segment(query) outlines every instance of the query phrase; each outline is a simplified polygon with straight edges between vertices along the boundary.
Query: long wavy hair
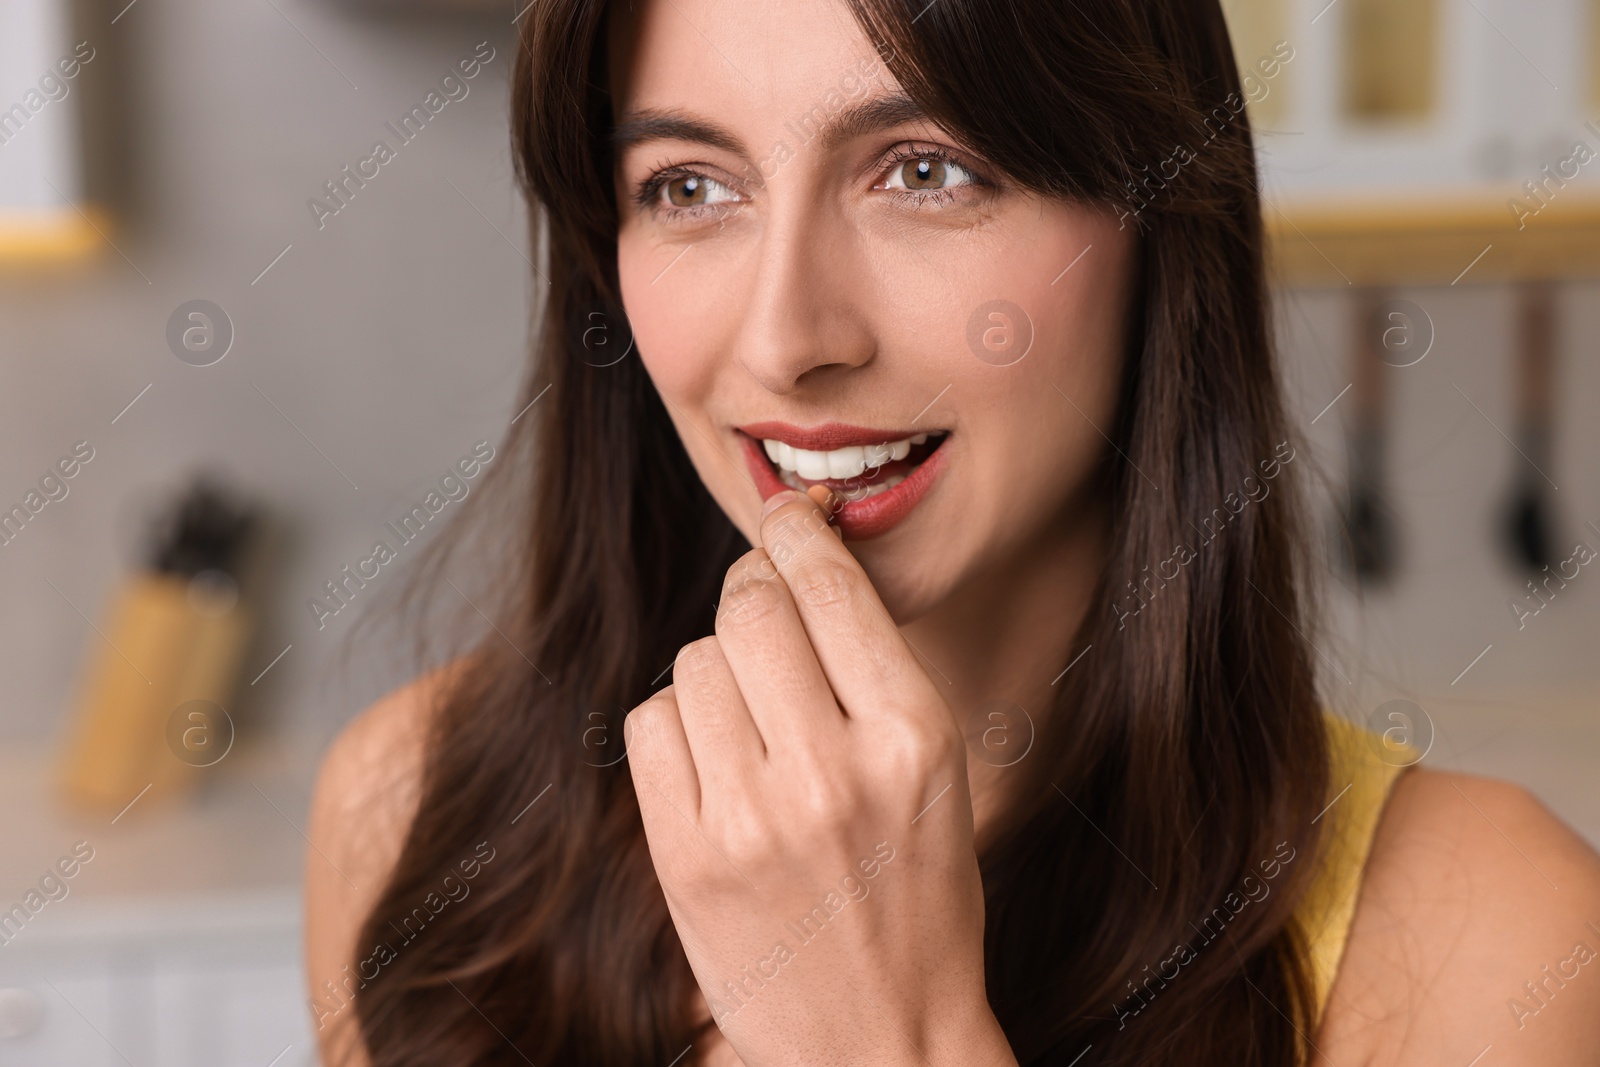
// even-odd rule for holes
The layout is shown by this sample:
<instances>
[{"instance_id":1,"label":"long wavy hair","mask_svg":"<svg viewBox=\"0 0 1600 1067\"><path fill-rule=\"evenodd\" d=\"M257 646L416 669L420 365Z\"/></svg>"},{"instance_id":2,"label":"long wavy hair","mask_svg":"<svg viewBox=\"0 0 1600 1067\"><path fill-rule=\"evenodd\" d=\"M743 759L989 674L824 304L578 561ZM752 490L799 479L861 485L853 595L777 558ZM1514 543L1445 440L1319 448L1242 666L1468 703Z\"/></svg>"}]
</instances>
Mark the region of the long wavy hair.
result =
<instances>
[{"instance_id":1,"label":"long wavy hair","mask_svg":"<svg viewBox=\"0 0 1600 1067\"><path fill-rule=\"evenodd\" d=\"M849 0L851 13L901 85L941 127L1027 189L1118 211L1136 229L1140 255L1116 418L1099 472L1115 532L1093 602L1062 658L1090 649L1060 680L1027 757L1010 770L1007 806L979 858L987 900L986 957L989 1000L1021 1064L1289 1065L1303 1061L1316 1015L1304 936L1291 914L1318 856L1314 817L1326 800L1328 755L1309 639L1308 549L1295 468L1280 470L1269 496L1213 519L1290 441L1272 351L1254 151L1228 32L1216 0ZM359 934L358 1036L374 1066L515 1064L665 1067L708 1026L691 1015L695 985L650 860L621 739L621 718L657 687L680 646L711 632L723 572L748 545L701 484L631 343L618 287L605 2L540 0L524 15L513 86L513 147L543 265L532 364L515 422L474 501L475 566L494 621L435 700L418 807L394 871ZM467 895L435 910L442 877L491 848ZM1268 895L1225 908L1265 872L1275 875ZM377 967L367 946L391 947Z\"/></svg>"}]
</instances>

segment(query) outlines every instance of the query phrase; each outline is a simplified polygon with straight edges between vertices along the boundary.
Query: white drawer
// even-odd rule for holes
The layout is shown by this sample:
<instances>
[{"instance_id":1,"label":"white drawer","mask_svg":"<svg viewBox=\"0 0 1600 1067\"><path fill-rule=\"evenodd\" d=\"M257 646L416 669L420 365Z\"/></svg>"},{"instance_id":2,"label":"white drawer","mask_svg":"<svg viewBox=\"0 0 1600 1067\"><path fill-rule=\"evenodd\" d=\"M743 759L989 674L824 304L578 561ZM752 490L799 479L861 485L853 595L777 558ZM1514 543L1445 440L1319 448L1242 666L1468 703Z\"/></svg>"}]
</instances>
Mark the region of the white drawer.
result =
<instances>
[{"instance_id":1,"label":"white drawer","mask_svg":"<svg viewBox=\"0 0 1600 1067\"><path fill-rule=\"evenodd\" d=\"M297 902L291 899L206 899L64 910L0 948L0 1067L239 1067L310 1067L316 1063L311 1021L304 992Z\"/></svg>"}]
</instances>

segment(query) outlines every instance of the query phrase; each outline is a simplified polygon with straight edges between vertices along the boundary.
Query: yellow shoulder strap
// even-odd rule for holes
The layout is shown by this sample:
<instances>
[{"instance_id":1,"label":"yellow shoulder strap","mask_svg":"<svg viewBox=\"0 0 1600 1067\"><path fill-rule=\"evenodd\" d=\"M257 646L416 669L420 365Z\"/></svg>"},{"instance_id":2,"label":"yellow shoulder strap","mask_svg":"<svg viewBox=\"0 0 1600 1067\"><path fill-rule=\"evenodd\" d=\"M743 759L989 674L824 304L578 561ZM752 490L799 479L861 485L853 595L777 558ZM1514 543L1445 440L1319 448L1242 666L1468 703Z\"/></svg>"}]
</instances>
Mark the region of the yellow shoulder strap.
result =
<instances>
[{"instance_id":1,"label":"yellow shoulder strap","mask_svg":"<svg viewBox=\"0 0 1600 1067\"><path fill-rule=\"evenodd\" d=\"M1363 872L1382 810L1394 781L1418 756L1413 747L1391 741L1335 715L1326 714L1330 753L1329 805L1318 818L1331 824L1323 828L1325 843L1315 877L1296 910L1296 919L1306 936L1316 997L1316 1018L1321 1017L1341 959L1359 895Z\"/></svg>"}]
</instances>

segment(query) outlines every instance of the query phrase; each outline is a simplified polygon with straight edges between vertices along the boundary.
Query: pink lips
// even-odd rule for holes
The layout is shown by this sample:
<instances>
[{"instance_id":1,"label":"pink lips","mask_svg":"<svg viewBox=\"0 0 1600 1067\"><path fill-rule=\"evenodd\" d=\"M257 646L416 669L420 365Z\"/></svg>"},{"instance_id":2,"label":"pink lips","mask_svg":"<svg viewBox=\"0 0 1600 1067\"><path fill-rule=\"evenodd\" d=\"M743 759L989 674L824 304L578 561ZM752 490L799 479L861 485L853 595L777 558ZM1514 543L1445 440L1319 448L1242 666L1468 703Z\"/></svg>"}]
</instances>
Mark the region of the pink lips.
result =
<instances>
[{"instance_id":1,"label":"pink lips","mask_svg":"<svg viewBox=\"0 0 1600 1067\"><path fill-rule=\"evenodd\" d=\"M808 429L781 422L764 422L737 427L749 470L764 500L775 493L792 488L782 481L766 454L761 439L779 440L798 448L822 451L853 445L868 445L903 439L926 430L880 430L837 423L830 423ZM836 523L848 540L863 540L881 535L900 523L921 500L942 470L946 448L941 444L893 488L864 499L847 501L837 514Z\"/></svg>"}]
</instances>

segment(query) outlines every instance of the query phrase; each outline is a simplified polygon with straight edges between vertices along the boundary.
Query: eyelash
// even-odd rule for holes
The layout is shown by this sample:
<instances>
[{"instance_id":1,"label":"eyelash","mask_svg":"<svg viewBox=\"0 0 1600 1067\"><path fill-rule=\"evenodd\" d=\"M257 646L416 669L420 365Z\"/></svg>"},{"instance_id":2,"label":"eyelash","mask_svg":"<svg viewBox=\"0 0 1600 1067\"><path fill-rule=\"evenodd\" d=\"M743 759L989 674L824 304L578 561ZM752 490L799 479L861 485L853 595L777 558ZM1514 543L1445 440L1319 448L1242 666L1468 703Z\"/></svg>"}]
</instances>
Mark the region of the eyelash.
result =
<instances>
[{"instance_id":1,"label":"eyelash","mask_svg":"<svg viewBox=\"0 0 1600 1067\"><path fill-rule=\"evenodd\" d=\"M688 220L708 212L721 213L723 205L714 204L685 207L663 205L659 200L660 191L673 180L690 177L713 181L726 188L727 184L690 166L669 166L658 170L643 182L633 197L636 206L659 218L665 216L670 220ZM970 180L961 187L981 188L993 186L979 170L963 157L944 149L926 149L911 145L899 145L880 163L879 172L891 175L896 167L913 160L930 160L957 166L968 175ZM918 210L956 199L956 188L933 190L915 190L899 189L883 190L894 194Z\"/></svg>"}]
</instances>

